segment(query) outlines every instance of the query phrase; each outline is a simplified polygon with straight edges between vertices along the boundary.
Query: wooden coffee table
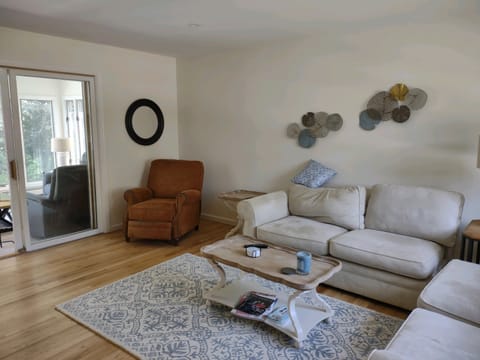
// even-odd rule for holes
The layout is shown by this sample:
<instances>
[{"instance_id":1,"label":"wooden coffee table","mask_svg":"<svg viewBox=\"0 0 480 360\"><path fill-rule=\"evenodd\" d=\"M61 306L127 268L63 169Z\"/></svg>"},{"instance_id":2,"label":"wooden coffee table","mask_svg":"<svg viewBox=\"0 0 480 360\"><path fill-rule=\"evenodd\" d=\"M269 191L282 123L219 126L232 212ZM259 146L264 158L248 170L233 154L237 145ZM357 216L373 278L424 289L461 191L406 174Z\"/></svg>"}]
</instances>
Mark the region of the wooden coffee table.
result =
<instances>
[{"instance_id":1,"label":"wooden coffee table","mask_svg":"<svg viewBox=\"0 0 480 360\"><path fill-rule=\"evenodd\" d=\"M276 294L278 299L277 306L286 305L289 313L289 320L281 326L267 317L263 321L294 339L297 347L301 347L301 342L305 339L309 331L320 322L332 316L333 312L329 305L320 297L316 290L317 286L328 279L342 268L341 262L335 259L327 257L312 257L311 272L307 275L287 275L280 272L283 267L296 267L296 251L282 248L269 244L267 249L262 249L261 257L255 258L246 257L244 245L259 243L259 241L241 235L237 235L230 238L222 240L210 245L204 246L201 250L202 255L206 257L220 276L220 280L216 287L204 296L205 299L233 308L241 295L251 290L267 293L272 293L272 289L267 289L258 284L241 277L227 284L225 272L220 263L228 265L295 289L294 294ZM305 293L311 293L314 304L308 304L301 299Z\"/></svg>"}]
</instances>

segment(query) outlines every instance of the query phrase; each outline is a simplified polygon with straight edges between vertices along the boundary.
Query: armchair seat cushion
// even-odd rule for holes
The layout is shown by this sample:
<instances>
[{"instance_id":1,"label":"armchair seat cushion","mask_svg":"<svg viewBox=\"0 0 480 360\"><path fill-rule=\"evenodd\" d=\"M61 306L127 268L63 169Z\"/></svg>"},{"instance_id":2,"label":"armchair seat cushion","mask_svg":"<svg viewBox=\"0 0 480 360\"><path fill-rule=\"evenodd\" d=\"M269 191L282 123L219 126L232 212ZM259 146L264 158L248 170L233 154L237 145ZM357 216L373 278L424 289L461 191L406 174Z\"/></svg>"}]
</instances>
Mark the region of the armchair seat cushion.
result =
<instances>
[{"instance_id":1,"label":"armchair seat cushion","mask_svg":"<svg viewBox=\"0 0 480 360\"><path fill-rule=\"evenodd\" d=\"M257 228L257 238L281 246L301 249L312 252L315 255L328 255L328 241L333 237L347 232L347 230L341 227L312 220L296 216L288 216L281 219L262 225Z\"/></svg>"},{"instance_id":2,"label":"armchair seat cushion","mask_svg":"<svg viewBox=\"0 0 480 360\"><path fill-rule=\"evenodd\" d=\"M436 270L442 258L444 249L441 246L434 242L412 237L368 229L363 230L354 230L330 241L330 254L337 258L370 267L417 279L425 279L431 276Z\"/></svg>"},{"instance_id":3,"label":"armchair seat cushion","mask_svg":"<svg viewBox=\"0 0 480 360\"><path fill-rule=\"evenodd\" d=\"M153 221L166 222L170 222L173 220L176 213L176 199L166 198L155 198L153 199L147 200L133 205L128 208L128 215L130 220Z\"/></svg>"}]
</instances>

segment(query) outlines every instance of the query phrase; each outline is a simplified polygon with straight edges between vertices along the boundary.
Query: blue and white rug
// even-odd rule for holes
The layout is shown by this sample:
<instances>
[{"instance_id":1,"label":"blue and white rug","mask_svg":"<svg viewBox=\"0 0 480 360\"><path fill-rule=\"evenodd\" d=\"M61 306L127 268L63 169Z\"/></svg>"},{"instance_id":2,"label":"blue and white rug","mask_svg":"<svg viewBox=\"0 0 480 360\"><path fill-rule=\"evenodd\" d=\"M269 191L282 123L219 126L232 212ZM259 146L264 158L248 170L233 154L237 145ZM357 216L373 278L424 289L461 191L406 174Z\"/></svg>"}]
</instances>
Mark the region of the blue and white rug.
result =
<instances>
[{"instance_id":1,"label":"blue and white rug","mask_svg":"<svg viewBox=\"0 0 480 360\"><path fill-rule=\"evenodd\" d=\"M206 259L188 253L83 295L56 307L60 311L134 355L143 359L304 359L366 359L373 348L384 348L401 324L401 320L331 298L324 296L335 312L329 324L322 322L311 330L301 349L295 348L291 339L282 333L262 323L235 317L223 306L207 306L202 296L217 283L218 276ZM273 291L292 292L289 288L252 275L247 275ZM239 270L227 267L227 279L235 278Z\"/></svg>"}]
</instances>

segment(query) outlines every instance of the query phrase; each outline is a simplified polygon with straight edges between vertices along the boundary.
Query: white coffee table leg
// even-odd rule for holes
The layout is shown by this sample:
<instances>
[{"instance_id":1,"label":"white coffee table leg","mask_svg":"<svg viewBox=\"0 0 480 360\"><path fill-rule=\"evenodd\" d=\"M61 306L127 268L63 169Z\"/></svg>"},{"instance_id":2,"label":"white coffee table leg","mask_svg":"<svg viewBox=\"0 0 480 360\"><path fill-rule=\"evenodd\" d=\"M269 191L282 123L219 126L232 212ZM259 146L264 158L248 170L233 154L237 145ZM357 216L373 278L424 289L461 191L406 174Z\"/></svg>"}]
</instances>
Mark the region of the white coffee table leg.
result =
<instances>
[{"instance_id":1,"label":"white coffee table leg","mask_svg":"<svg viewBox=\"0 0 480 360\"><path fill-rule=\"evenodd\" d=\"M303 293L303 291L296 291L289 297L288 302L288 309L289 315L293 326L294 332L295 337L296 335L296 340L295 344L297 348L300 348L302 342L304 338L303 329L297 316L296 308L295 303L299 295Z\"/></svg>"},{"instance_id":2,"label":"white coffee table leg","mask_svg":"<svg viewBox=\"0 0 480 360\"><path fill-rule=\"evenodd\" d=\"M237 218L237 222L235 226L225 235L225 239L226 239L233 236L233 235L237 234L243 225L243 221L238 217Z\"/></svg>"},{"instance_id":3,"label":"white coffee table leg","mask_svg":"<svg viewBox=\"0 0 480 360\"><path fill-rule=\"evenodd\" d=\"M220 279L216 286L211 290L212 292L216 290L224 287L226 283L226 275L225 271L222 266L221 267L218 263L211 259L208 259L208 260L212 267L216 270L220 277ZM207 300L207 304L209 305L210 304L210 300Z\"/></svg>"},{"instance_id":4,"label":"white coffee table leg","mask_svg":"<svg viewBox=\"0 0 480 360\"><path fill-rule=\"evenodd\" d=\"M316 308L317 308L324 312L323 318L321 321L325 320L328 323L330 323L330 318L334 313L332 309L329 304L325 302L318 292L314 289L310 290L313 292L315 296L313 297L316 303Z\"/></svg>"}]
</instances>

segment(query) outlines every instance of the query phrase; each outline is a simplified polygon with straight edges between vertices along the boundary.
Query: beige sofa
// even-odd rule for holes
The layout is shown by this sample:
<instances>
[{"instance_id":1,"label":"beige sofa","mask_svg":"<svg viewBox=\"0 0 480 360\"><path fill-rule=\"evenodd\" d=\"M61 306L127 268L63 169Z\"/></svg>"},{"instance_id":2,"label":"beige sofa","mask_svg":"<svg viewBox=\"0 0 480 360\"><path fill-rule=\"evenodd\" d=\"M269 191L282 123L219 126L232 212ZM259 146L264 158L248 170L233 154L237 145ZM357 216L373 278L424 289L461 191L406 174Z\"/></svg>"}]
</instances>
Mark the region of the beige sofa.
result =
<instances>
[{"instance_id":1,"label":"beige sofa","mask_svg":"<svg viewBox=\"0 0 480 360\"><path fill-rule=\"evenodd\" d=\"M464 202L463 196L459 193L432 188L382 184L371 187L367 200L367 190L361 186L311 189L300 185L292 185L288 191L277 191L239 202L237 209L239 218L243 222L242 234L282 246L310 251L315 255L327 255L340 259L343 264L342 271L333 276L327 284L407 309L413 309L421 291L442 265L448 252L456 243Z\"/></svg>"}]
</instances>

